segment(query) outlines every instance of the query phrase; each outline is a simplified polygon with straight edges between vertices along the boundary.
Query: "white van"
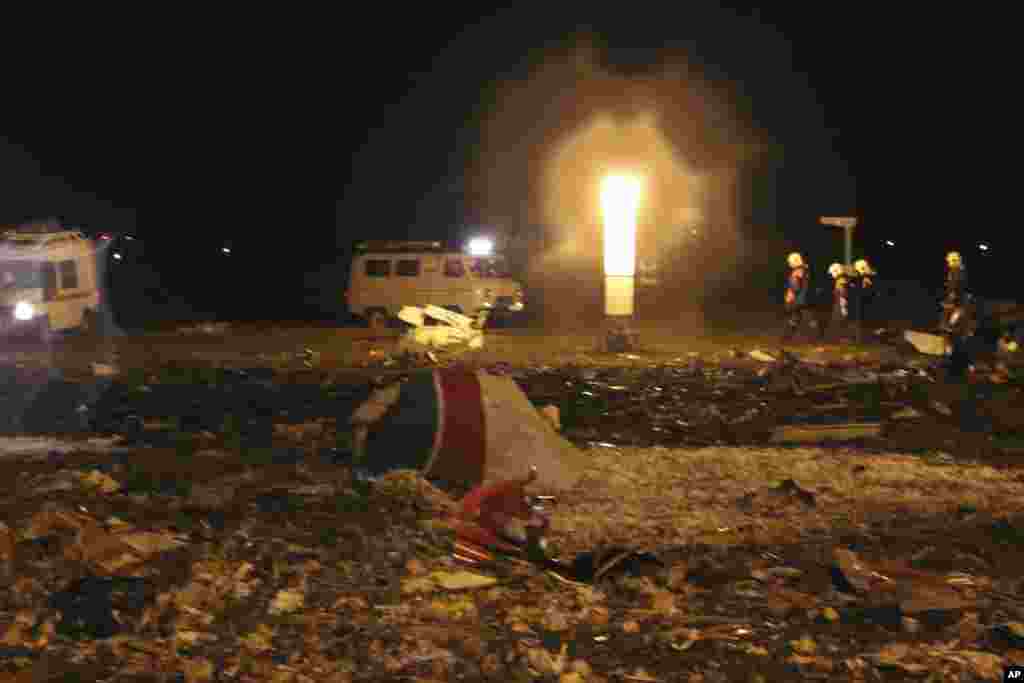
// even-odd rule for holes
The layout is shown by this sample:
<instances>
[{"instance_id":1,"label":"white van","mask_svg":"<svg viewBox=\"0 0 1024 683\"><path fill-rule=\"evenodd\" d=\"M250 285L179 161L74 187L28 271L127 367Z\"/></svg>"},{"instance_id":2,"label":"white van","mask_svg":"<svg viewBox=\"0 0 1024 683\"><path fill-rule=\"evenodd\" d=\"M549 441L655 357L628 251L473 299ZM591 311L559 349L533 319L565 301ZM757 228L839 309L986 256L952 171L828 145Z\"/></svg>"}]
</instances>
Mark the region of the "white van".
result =
<instances>
[{"instance_id":1,"label":"white van","mask_svg":"<svg viewBox=\"0 0 1024 683\"><path fill-rule=\"evenodd\" d=\"M45 339L52 332L88 328L97 323L100 298L95 245L80 232L49 225L34 225L16 228L0 234L0 335L30 333Z\"/></svg>"},{"instance_id":2,"label":"white van","mask_svg":"<svg viewBox=\"0 0 1024 683\"><path fill-rule=\"evenodd\" d=\"M400 241L396 242L364 242L357 246L351 269L346 299L350 312L365 318L371 327L381 328L405 306L423 306L431 304L472 316L483 310L516 312L524 309L523 292L521 284L509 276L503 259L497 255L476 256L444 248L441 242Z\"/></svg>"}]
</instances>

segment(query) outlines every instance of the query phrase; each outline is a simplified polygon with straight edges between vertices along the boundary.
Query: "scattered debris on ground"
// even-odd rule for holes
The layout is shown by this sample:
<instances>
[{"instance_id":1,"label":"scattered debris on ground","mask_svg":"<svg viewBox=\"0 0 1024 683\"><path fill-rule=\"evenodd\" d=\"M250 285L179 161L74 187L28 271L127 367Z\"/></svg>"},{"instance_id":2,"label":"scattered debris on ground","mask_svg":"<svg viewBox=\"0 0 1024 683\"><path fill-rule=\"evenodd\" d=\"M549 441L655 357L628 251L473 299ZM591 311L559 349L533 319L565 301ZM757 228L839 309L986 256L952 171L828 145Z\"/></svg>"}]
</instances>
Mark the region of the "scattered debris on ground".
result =
<instances>
[{"instance_id":1,"label":"scattered debris on ground","mask_svg":"<svg viewBox=\"0 0 1024 683\"><path fill-rule=\"evenodd\" d=\"M475 407L494 415L513 405L501 442L529 432L542 443L569 444L581 468L545 509L543 557L468 544L460 537L468 487L398 467L367 473L349 419L372 395L382 417L402 393L454 374L414 367L350 379L326 371L312 354L288 371L169 365L74 377L26 368L4 368L0 391L5 411L0 448L0 680L213 681L351 681L537 680L566 682L784 680L1001 680L1004 667L1024 661L1024 493L1021 377L1011 363L977 358L972 379L949 381L939 359L912 359L896 364L775 351L749 354L620 359L619 365L461 369L479 383ZM524 468L543 465L543 444L524 456L510 448L503 455ZM478 521L509 511L503 505L476 508ZM815 444L792 438L813 432Z\"/></svg>"},{"instance_id":2,"label":"scattered debris on ground","mask_svg":"<svg viewBox=\"0 0 1024 683\"><path fill-rule=\"evenodd\" d=\"M434 305L428 305L424 307L405 306L399 313L399 319L413 327L400 339L398 346L399 352L417 351L423 349L432 350L449 347L459 347L463 349L476 350L482 348L484 339L482 331L487 319L486 311L475 319ZM425 325L428 319L444 324Z\"/></svg>"},{"instance_id":3,"label":"scattered debris on ground","mask_svg":"<svg viewBox=\"0 0 1024 683\"><path fill-rule=\"evenodd\" d=\"M0 487L5 526L0 527L0 564L11 578L0 592L0 662L10 674L59 664L94 680L142 680L164 674L254 680L392 680L405 675L444 680L579 675L584 681L722 674L722 680L743 680L756 670L774 680L795 680L826 671L843 678L898 670L985 677L1020 658L1024 617L1019 564L1024 555L1024 484L985 464L933 464L916 456L870 455L821 449L637 449L594 446L584 479L550 510L549 554L566 562L561 573L527 560L500 556L470 565L453 551L453 498L411 472L396 471L369 482L313 457L288 465L208 462L197 456L186 470L194 487L216 487L226 477L238 487L232 495L195 507L185 492L159 486L154 475L148 491L131 482L142 469L156 473L173 454L137 453L134 465L110 470L118 488L90 486L87 476L67 476L76 487L24 498L16 476ZM9 470L29 471L20 481L35 481L40 472L86 472L96 454L69 452L47 464L4 460Z\"/></svg>"},{"instance_id":4,"label":"scattered debris on ground","mask_svg":"<svg viewBox=\"0 0 1024 683\"><path fill-rule=\"evenodd\" d=\"M214 323L212 322L206 322L190 326L186 326L178 328L177 332L186 335L195 335L199 334L210 335L224 334L230 331L230 324L225 322Z\"/></svg>"}]
</instances>

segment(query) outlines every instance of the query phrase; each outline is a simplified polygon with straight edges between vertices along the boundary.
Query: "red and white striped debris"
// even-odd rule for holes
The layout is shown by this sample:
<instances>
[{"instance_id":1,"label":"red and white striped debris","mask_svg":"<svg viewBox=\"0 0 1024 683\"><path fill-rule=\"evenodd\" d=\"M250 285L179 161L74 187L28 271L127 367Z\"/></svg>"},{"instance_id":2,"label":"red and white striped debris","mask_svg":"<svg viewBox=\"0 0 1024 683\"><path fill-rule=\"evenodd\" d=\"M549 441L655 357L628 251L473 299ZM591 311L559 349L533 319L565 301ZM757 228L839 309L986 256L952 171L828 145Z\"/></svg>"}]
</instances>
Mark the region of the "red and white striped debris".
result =
<instances>
[{"instance_id":1,"label":"red and white striped debris","mask_svg":"<svg viewBox=\"0 0 1024 683\"><path fill-rule=\"evenodd\" d=\"M535 408L512 378L462 368L452 367L415 372L404 382L377 390L349 419L355 430L355 456L359 465L375 475L401 469L415 470L427 478L470 486L522 479L535 467L537 471L536 486L541 489L564 490L572 488L579 480L587 465L586 457L558 433L552 423Z\"/></svg>"}]
</instances>

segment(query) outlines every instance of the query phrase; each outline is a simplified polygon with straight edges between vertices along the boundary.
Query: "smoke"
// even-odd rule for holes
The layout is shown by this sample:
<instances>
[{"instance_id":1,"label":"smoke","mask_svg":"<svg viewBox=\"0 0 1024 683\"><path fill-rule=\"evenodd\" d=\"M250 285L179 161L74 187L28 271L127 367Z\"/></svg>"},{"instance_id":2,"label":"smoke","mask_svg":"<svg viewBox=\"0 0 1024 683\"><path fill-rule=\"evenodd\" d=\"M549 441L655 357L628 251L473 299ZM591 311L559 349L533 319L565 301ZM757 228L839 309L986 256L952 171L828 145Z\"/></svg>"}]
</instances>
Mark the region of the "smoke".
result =
<instances>
[{"instance_id":1,"label":"smoke","mask_svg":"<svg viewBox=\"0 0 1024 683\"><path fill-rule=\"evenodd\" d=\"M532 242L525 281L533 302L542 304L547 319L598 317L601 313L602 224L598 192L602 176L617 171L641 176L644 189L638 224L637 260L640 274L656 265L658 284L638 293L637 316L662 318L665 311L700 308L735 282L754 247L742 238L739 224L742 169L757 152L762 136L738 115L727 88L709 85L682 57L674 57L647 74L626 76L601 67L595 47L586 43L561 54L551 53L536 62L525 77L495 83L481 104L483 114L479 140L468 163L467 179L476 214L485 221L509 227L543 225L543 238Z\"/></svg>"}]
</instances>

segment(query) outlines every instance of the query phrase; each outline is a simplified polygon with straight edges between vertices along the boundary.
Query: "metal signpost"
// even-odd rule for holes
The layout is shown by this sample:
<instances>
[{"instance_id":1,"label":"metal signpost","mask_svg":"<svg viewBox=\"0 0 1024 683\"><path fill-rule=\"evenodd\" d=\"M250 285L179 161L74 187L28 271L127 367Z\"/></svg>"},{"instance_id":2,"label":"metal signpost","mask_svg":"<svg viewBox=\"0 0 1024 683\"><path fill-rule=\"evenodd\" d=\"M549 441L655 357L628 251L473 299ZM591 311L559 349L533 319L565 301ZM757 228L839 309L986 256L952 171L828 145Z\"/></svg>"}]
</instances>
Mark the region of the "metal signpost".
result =
<instances>
[{"instance_id":1,"label":"metal signpost","mask_svg":"<svg viewBox=\"0 0 1024 683\"><path fill-rule=\"evenodd\" d=\"M853 231L858 222L858 218L849 216L837 217L821 216L818 221L823 225L834 227L840 227L844 229L845 237L845 268L848 275L852 275L852 241ZM858 293L857 310L856 333L856 340L859 345L861 340L862 314L862 308L863 292Z\"/></svg>"}]
</instances>

